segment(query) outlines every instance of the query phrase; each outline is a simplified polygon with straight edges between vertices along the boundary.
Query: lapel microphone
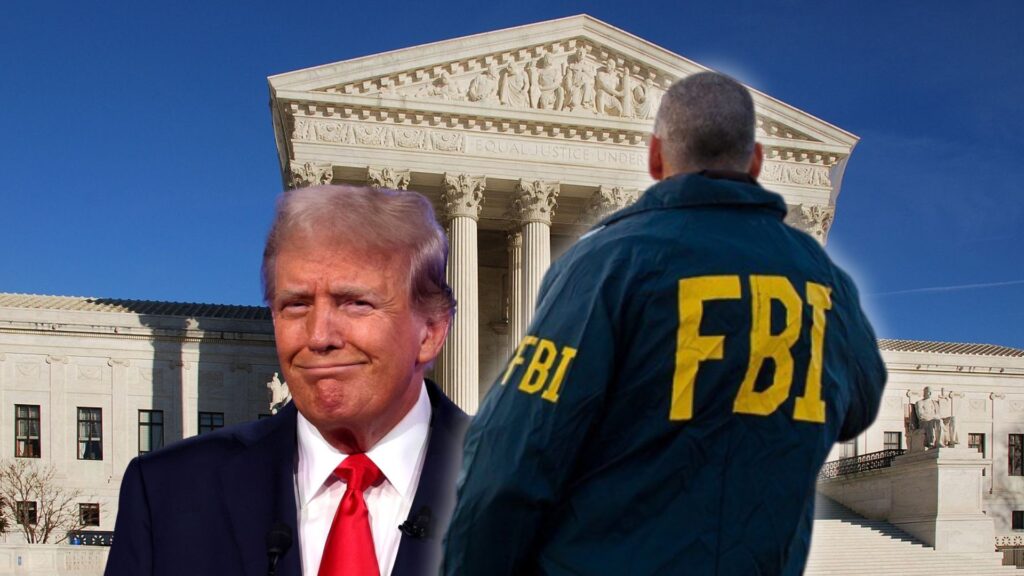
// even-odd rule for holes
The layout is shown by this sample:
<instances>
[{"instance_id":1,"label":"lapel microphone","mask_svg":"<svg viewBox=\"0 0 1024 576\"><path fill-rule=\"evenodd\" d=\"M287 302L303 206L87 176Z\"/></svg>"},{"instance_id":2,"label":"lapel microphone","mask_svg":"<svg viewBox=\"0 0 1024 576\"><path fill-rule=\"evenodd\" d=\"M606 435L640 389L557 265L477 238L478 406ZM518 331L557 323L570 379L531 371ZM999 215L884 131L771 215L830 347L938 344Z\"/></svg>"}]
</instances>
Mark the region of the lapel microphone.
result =
<instances>
[{"instance_id":1,"label":"lapel microphone","mask_svg":"<svg viewBox=\"0 0 1024 576\"><path fill-rule=\"evenodd\" d=\"M404 535L414 539L423 540L429 538L432 519L432 513L430 507L424 505L420 507L418 511L399 526L399 529Z\"/></svg>"},{"instance_id":2,"label":"lapel microphone","mask_svg":"<svg viewBox=\"0 0 1024 576\"><path fill-rule=\"evenodd\" d=\"M266 540L268 559L268 576L276 576L276 569L278 561L290 548L293 541L291 527L281 522L276 522L266 535Z\"/></svg>"}]
</instances>

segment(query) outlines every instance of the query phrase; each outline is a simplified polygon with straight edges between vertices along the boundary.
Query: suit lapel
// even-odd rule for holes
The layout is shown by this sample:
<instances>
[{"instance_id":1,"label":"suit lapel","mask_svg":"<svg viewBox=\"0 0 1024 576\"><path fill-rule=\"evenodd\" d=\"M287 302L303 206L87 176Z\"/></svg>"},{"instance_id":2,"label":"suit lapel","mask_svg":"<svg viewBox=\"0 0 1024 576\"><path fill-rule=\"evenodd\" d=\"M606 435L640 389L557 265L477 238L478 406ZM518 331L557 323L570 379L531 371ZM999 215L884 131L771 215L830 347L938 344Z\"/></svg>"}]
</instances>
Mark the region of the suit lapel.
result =
<instances>
[{"instance_id":1,"label":"suit lapel","mask_svg":"<svg viewBox=\"0 0 1024 576\"><path fill-rule=\"evenodd\" d=\"M431 520L426 537L419 538L403 533L391 576L411 576L423 574L438 574L441 560L441 546L454 505L456 479L461 458L462 440L468 417L444 396L434 382L426 380L427 388L432 408L431 423L427 449L414 501L410 510L410 517L414 517L425 507L429 507Z\"/></svg>"},{"instance_id":2,"label":"suit lapel","mask_svg":"<svg viewBox=\"0 0 1024 576\"><path fill-rule=\"evenodd\" d=\"M267 572L266 536L271 527L279 521L292 529L293 544L279 561L277 571L277 576L301 576L294 487L293 466L296 450L296 409L290 402L264 427L255 427L252 432L239 433L238 440L246 446L221 468L221 486L225 511L242 561L243 573L247 576L264 576Z\"/></svg>"}]
</instances>

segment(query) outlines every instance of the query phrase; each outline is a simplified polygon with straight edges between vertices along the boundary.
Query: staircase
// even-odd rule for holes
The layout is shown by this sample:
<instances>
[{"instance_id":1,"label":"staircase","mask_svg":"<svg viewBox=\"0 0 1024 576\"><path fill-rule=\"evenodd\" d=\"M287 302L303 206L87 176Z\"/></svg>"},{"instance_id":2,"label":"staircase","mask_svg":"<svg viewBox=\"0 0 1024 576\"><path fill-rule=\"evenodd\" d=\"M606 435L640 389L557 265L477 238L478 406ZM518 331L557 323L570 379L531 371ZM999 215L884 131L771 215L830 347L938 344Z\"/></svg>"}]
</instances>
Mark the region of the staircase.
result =
<instances>
[{"instance_id":1,"label":"staircase","mask_svg":"<svg viewBox=\"0 0 1024 576\"><path fill-rule=\"evenodd\" d=\"M804 576L877 576L888 575L911 576L941 576L1024 575L1024 570L1018 573L1013 566L1002 566L1002 553L960 554L937 551L886 522L869 520L819 494L816 500L816 516L811 547Z\"/></svg>"}]
</instances>

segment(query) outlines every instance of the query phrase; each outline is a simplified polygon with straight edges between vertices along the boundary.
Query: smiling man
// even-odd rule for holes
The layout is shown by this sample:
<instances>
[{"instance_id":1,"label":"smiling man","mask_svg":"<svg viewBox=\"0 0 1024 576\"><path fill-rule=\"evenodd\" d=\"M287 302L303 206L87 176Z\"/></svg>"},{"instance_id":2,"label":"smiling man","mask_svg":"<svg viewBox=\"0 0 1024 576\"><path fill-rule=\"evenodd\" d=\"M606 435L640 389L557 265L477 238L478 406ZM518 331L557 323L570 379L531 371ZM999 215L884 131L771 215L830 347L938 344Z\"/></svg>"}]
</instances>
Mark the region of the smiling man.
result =
<instances>
[{"instance_id":1,"label":"smiling man","mask_svg":"<svg viewBox=\"0 0 1024 576\"><path fill-rule=\"evenodd\" d=\"M455 304L445 278L447 244L427 199L413 192L342 186L323 186L288 191L281 197L264 252L263 273L265 297L272 311L278 355L293 401L272 418L190 439L133 460L125 474L115 535L106 576L179 574L308 576L437 574L440 542L451 510L461 437L468 418L423 376L443 345Z\"/></svg>"}]
</instances>

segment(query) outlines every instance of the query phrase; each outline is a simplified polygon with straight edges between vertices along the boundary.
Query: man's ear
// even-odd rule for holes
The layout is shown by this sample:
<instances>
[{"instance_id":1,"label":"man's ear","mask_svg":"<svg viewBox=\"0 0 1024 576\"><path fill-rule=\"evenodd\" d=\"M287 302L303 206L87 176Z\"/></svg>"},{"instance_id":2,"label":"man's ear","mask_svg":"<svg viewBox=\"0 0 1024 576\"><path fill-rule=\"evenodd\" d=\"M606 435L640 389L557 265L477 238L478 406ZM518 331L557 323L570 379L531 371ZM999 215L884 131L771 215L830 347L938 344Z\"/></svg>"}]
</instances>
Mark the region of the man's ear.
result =
<instances>
[{"instance_id":1,"label":"man's ear","mask_svg":"<svg viewBox=\"0 0 1024 576\"><path fill-rule=\"evenodd\" d=\"M664 171L665 171L662 153L662 142L658 137L652 134L650 139L648 161L649 174L655 180L659 181L664 179Z\"/></svg>"},{"instance_id":2,"label":"man's ear","mask_svg":"<svg viewBox=\"0 0 1024 576\"><path fill-rule=\"evenodd\" d=\"M426 364L435 360L445 342L449 329L451 321L451 316L447 315L439 315L441 316L426 319L424 326L418 358L419 364Z\"/></svg>"},{"instance_id":3,"label":"man's ear","mask_svg":"<svg viewBox=\"0 0 1024 576\"><path fill-rule=\"evenodd\" d=\"M753 154L747 172L752 178L757 179L761 171L763 163L763 149L760 143L755 142Z\"/></svg>"}]
</instances>

